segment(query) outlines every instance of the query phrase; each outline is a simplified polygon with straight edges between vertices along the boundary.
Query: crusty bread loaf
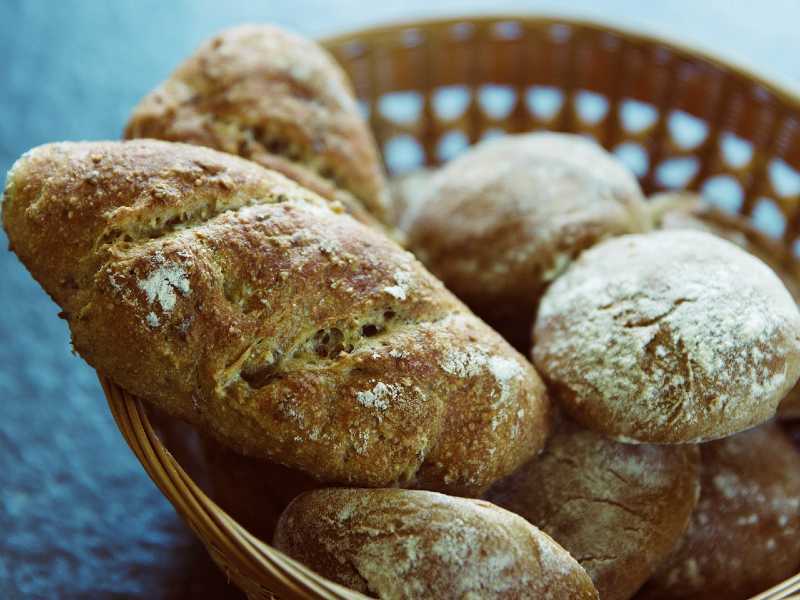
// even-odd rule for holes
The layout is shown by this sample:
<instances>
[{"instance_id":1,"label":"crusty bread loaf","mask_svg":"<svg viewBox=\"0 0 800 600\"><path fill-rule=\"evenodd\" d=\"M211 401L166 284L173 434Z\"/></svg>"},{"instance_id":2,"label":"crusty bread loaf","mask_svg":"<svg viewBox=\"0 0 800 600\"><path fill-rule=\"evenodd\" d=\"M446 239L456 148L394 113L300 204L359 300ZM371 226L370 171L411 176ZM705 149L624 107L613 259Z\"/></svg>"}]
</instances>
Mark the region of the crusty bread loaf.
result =
<instances>
[{"instance_id":1,"label":"crusty bread loaf","mask_svg":"<svg viewBox=\"0 0 800 600\"><path fill-rule=\"evenodd\" d=\"M324 489L307 493L294 500L281 517L274 540L276 547L332 580L364 593L384 599L524 599L554 598L575 600L599 598L590 578L577 562L553 540L520 517L484 501L455 498L436 493L391 489Z\"/></svg>"},{"instance_id":2,"label":"crusty bread loaf","mask_svg":"<svg viewBox=\"0 0 800 600\"><path fill-rule=\"evenodd\" d=\"M761 592L797 572L800 562L800 456L774 422L729 438L701 446L701 497L686 533L675 551L637 596L643 600L743 600Z\"/></svg>"},{"instance_id":3,"label":"crusty bread loaf","mask_svg":"<svg viewBox=\"0 0 800 600\"><path fill-rule=\"evenodd\" d=\"M686 529L699 493L699 451L695 445L664 446L620 444L565 421L550 439L543 454L491 488L486 499L521 516L550 535L569 552L590 574L603 600L625 600L633 596L667 556Z\"/></svg>"},{"instance_id":4,"label":"crusty bread loaf","mask_svg":"<svg viewBox=\"0 0 800 600\"><path fill-rule=\"evenodd\" d=\"M438 172L432 168L423 168L391 178L389 182L389 190L392 202L393 224L397 226L401 232L406 232L413 221L417 213L422 208L422 203L428 199L428 190L432 177Z\"/></svg>"},{"instance_id":5,"label":"crusty bread loaf","mask_svg":"<svg viewBox=\"0 0 800 600\"><path fill-rule=\"evenodd\" d=\"M640 235L630 235L608 240L585 252L545 293L536 322L533 353L536 364L550 381L565 410L583 425L619 440L658 443L692 442L719 438L764 422L773 416L780 401L800 376L800 311L778 277L761 261L734 245L711 234L692 231L663 231Z\"/></svg>"},{"instance_id":6,"label":"crusty bread loaf","mask_svg":"<svg viewBox=\"0 0 800 600\"><path fill-rule=\"evenodd\" d=\"M504 137L482 143L451 162L431 177L425 194L418 200L417 209L408 226L408 243L423 263L471 308L523 352L528 352L532 325L538 300L549 282L556 278L582 250L609 236L645 230L645 211L636 178L599 146L577 136L553 133L535 133Z\"/></svg>"},{"instance_id":7,"label":"crusty bread loaf","mask_svg":"<svg viewBox=\"0 0 800 600\"><path fill-rule=\"evenodd\" d=\"M689 192L670 192L655 195L649 204L655 225L661 229L691 229L709 232L729 240L756 256L773 269L791 294L796 303L800 303L800 271L795 260L779 241L770 238L750 224L750 222L738 215L723 212L705 201L697 194ZM778 416L782 418L800 417L800 386L796 385L787 394L778 409Z\"/></svg>"},{"instance_id":8,"label":"crusty bread loaf","mask_svg":"<svg viewBox=\"0 0 800 600\"><path fill-rule=\"evenodd\" d=\"M315 42L268 25L245 25L226 30L207 41L163 83L144 98L134 111L125 131L126 138L154 138L202 145L243 156L284 174L325 197L340 200L349 211L362 220L369 221L369 215L386 222L389 198L379 156L366 122L361 118L346 75L329 54Z\"/></svg>"},{"instance_id":9,"label":"crusty bread loaf","mask_svg":"<svg viewBox=\"0 0 800 600\"><path fill-rule=\"evenodd\" d=\"M326 481L372 486L401 484L474 495L530 458L545 444L549 409L543 384L530 364L459 302L409 254L379 232L353 220L329 202L255 163L202 147L147 140L125 142L65 143L42 146L24 155L9 172L2 217L14 251L63 310L72 331L74 347L89 363L132 393L195 424L239 452L297 468Z\"/></svg>"}]
</instances>

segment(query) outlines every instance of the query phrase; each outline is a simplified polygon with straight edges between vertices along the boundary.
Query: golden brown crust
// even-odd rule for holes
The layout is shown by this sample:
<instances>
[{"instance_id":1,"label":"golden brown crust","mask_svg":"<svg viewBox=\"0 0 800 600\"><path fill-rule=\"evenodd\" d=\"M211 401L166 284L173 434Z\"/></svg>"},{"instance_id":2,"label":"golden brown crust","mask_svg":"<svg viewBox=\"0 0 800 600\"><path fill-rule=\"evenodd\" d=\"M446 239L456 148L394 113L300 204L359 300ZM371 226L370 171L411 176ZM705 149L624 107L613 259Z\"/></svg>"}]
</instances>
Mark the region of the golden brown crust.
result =
<instances>
[{"instance_id":1,"label":"golden brown crust","mask_svg":"<svg viewBox=\"0 0 800 600\"><path fill-rule=\"evenodd\" d=\"M671 192L655 195L649 204L654 223L661 229L689 229L706 231L729 240L756 256L770 266L780 278L796 302L800 303L800 270L795 259L788 253L783 245L755 228L749 221L738 215L723 212L705 201L697 194L689 192ZM796 385L783 400L778 410L778 416L782 418L800 417L800 386Z\"/></svg>"},{"instance_id":2,"label":"golden brown crust","mask_svg":"<svg viewBox=\"0 0 800 600\"><path fill-rule=\"evenodd\" d=\"M587 570L604 600L627 600L638 590L670 552L686 529L699 492L699 452L696 446L662 446L621 444L565 422L549 441L545 451L511 476L493 486L485 499L521 516L553 537Z\"/></svg>"},{"instance_id":3,"label":"golden brown crust","mask_svg":"<svg viewBox=\"0 0 800 600\"><path fill-rule=\"evenodd\" d=\"M197 146L142 140L128 142L68 143L43 146L28 153L11 169L2 215L13 249L63 309L72 331L74 347L87 361L127 390L195 424L239 452L285 464L328 481L373 486L401 483L474 495L527 460L543 446L547 430L548 406L544 387L531 365L462 305L408 253L375 230L359 224L330 203L281 176L243 159Z\"/></svg>"},{"instance_id":4,"label":"golden brown crust","mask_svg":"<svg viewBox=\"0 0 800 600\"><path fill-rule=\"evenodd\" d=\"M686 533L676 550L636 598L654 600L679 598L684 600L745 599L761 592L795 573L800 562L800 455L773 422L726 439L701 446L701 497Z\"/></svg>"},{"instance_id":5,"label":"golden brown crust","mask_svg":"<svg viewBox=\"0 0 800 600\"><path fill-rule=\"evenodd\" d=\"M510 599L567 598L574 600L599 598L588 575L572 557L548 536L517 516L487 502L450 497L437 493L387 489L368 490L348 489L325 489L304 494L291 503L281 518L275 535L275 546L328 578L361 592L385 599L452 598Z\"/></svg>"},{"instance_id":6,"label":"golden brown crust","mask_svg":"<svg viewBox=\"0 0 800 600\"><path fill-rule=\"evenodd\" d=\"M572 134L536 133L506 137L482 143L448 164L430 178L425 194L418 200L414 214L407 218L409 244L425 265L478 314L523 352L529 350L531 325L538 300L546 287L581 251L607 237L646 229L646 222L641 193L635 178L600 147Z\"/></svg>"},{"instance_id":7,"label":"golden brown crust","mask_svg":"<svg viewBox=\"0 0 800 600\"><path fill-rule=\"evenodd\" d=\"M141 101L134 111L125 131L125 138L154 138L202 145L245 157L284 174L325 197L341 201L356 217L369 222L369 214L383 222L387 221L388 195L379 156L369 130L358 112L351 88L344 73L329 54L312 41L269 25L245 25L226 30L207 41L164 82Z\"/></svg>"},{"instance_id":8,"label":"golden brown crust","mask_svg":"<svg viewBox=\"0 0 800 600\"><path fill-rule=\"evenodd\" d=\"M585 252L549 289L541 302L534 333L533 359L549 380L567 413L584 426L622 441L657 443L695 442L722 437L771 419L780 401L800 376L800 312L787 290L768 266L731 243L701 231L662 231L641 235L630 235L608 240Z\"/></svg>"}]
</instances>

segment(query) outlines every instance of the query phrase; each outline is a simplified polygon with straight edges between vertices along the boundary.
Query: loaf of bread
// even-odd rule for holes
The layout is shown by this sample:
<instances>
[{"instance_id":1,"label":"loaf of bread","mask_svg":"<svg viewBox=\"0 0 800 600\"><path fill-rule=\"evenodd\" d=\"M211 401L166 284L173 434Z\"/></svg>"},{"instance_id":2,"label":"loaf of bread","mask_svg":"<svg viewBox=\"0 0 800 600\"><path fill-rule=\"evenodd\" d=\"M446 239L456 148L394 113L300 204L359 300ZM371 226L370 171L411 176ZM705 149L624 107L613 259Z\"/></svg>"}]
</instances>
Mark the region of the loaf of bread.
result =
<instances>
[{"instance_id":1,"label":"loaf of bread","mask_svg":"<svg viewBox=\"0 0 800 600\"><path fill-rule=\"evenodd\" d=\"M774 422L741 434L701 446L701 496L687 532L674 552L636 597L642 600L743 600L761 592L796 573L800 564L800 455Z\"/></svg>"},{"instance_id":2,"label":"loaf of bread","mask_svg":"<svg viewBox=\"0 0 800 600\"><path fill-rule=\"evenodd\" d=\"M430 178L428 185L407 225L408 244L422 262L479 315L524 353L530 349L530 334L537 303L546 286L557 277L582 250L607 237L646 229L646 212L636 178L599 146L573 134L535 133L504 137L482 143L449 163Z\"/></svg>"},{"instance_id":3,"label":"loaf of bread","mask_svg":"<svg viewBox=\"0 0 800 600\"><path fill-rule=\"evenodd\" d=\"M689 229L709 232L733 242L765 262L780 278L796 302L800 304L800 272L794 259L779 241L770 238L750 224L748 220L738 215L724 212L706 202L697 194L689 192L671 192L655 195L649 204L655 225L661 229ZM785 397L778 410L778 416L782 418L800 417L800 386L796 385Z\"/></svg>"},{"instance_id":4,"label":"loaf of bread","mask_svg":"<svg viewBox=\"0 0 800 600\"><path fill-rule=\"evenodd\" d=\"M331 56L315 42L268 25L245 25L224 31L207 41L162 84L144 98L134 111L125 131L126 138L152 138L197 144L240 155L284 174L325 197L340 200L348 211L363 221L370 221L370 215L380 221L386 221L389 198L379 156L366 122L360 117L349 81Z\"/></svg>"},{"instance_id":5,"label":"loaf of bread","mask_svg":"<svg viewBox=\"0 0 800 600\"><path fill-rule=\"evenodd\" d=\"M625 600L631 598L669 554L685 531L699 494L699 451L695 445L635 445L618 443L564 421L550 440L543 454L491 488L486 499L521 516L557 540L589 573L603 600Z\"/></svg>"},{"instance_id":6,"label":"loaf of bread","mask_svg":"<svg viewBox=\"0 0 800 600\"><path fill-rule=\"evenodd\" d=\"M240 453L271 460L326 481L367 486L402 485L476 495L536 454L544 443L548 426L548 402L543 384L530 364L467 309L412 257L378 231L356 222L330 202L253 162L202 147L148 140L126 142L62 143L38 147L20 158L8 174L2 218L13 250L60 306L71 328L74 347L91 365L130 392L194 424Z\"/></svg>"},{"instance_id":7,"label":"loaf of bread","mask_svg":"<svg viewBox=\"0 0 800 600\"><path fill-rule=\"evenodd\" d=\"M541 303L534 334L533 357L566 411L582 425L621 441L660 443L696 442L724 437L768 420L800 375L800 313L790 294L767 265L731 243L707 233L691 231L663 231L640 235L630 235L608 240L587 251L548 290Z\"/></svg>"},{"instance_id":8,"label":"loaf of bread","mask_svg":"<svg viewBox=\"0 0 800 600\"><path fill-rule=\"evenodd\" d=\"M279 521L274 541L276 547L326 577L360 592L386 600L434 598L438 600L457 599L597 599L598 595L588 575L569 554L548 536L520 517L484 501L456 498L430 492L389 489L323 489L304 494L292 502Z\"/></svg>"}]
</instances>

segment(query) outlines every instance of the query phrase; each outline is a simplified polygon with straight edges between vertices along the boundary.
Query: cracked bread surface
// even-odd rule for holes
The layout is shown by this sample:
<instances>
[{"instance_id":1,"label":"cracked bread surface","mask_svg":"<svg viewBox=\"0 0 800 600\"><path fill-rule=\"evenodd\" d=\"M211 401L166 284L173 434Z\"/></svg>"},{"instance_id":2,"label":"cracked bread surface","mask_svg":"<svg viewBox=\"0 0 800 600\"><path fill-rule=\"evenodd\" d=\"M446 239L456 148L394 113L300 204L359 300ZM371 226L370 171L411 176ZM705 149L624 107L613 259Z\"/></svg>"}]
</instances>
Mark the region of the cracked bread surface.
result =
<instances>
[{"instance_id":1,"label":"cracked bread surface","mask_svg":"<svg viewBox=\"0 0 800 600\"><path fill-rule=\"evenodd\" d=\"M389 489L323 489L301 495L289 505L279 521L274 541L276 547L328 578L365 594L387 600L428 598L449 599L598 599L597 592L583 568L553 540L520 517L485 501L457 498L431 492Z\"/></svg>"},{"instance_id":2,"label":"cracked bread surface","mask_svg":"<svg viewBox=\"0 0 800 600\"><path fill-rule=\"evenodd\" d=\"M789 292L767 265L733 244L707 233L691 231L663 231L610 239L585 252L548 290L541 303L534 331L533 361L552 384L552 390L569 415L586 427L625 442L673 443L706 441L729 435L767 421L800 375L800 314Z\"/></svg>"},{"instance_id":3,"label":"cracked bread surface","mask_svg":"<svg viewBox=\"0 0 800 600\"><path fill-rule=\"evenodd\" d=\"M225 30L208 40L163 83L144 98L134 110L125 131L125 138L153 138L201 145L238 155L280 172L324 197L338 200L358 219L368 223L387 222L389 205L387 186L374 140L358 109L349 80L332 56L315 42L271 25L244 25Z\"/></svg>"},{"instance_id":4,"label":"cracked bread surface","mask_svg":"<svg viewBox=\"0 0 800 600\"><path fill-rule=\"evenodd\" d=\"M534 455L544 444L549 422L547 393L533 366L470 312L412 257L388 238L343 213L341 207L252 162L202 147L151 140L61 143L38 147L19 159L10 172L3 202L3 221L14 251L60 307L71 329L75 351L129 392L201 428L237 452L278 462L326 481L372 486L401 484L475 495Z\"/></svg>"},{"instance_id":5,"label":"cracked bread surface","mask_svg":"<svg viewBox=\"0 0 800 600\"><path fill-rule=\"evenodd\" d=\"M652 576L686 530L699 493L699 451L695 445L635 445L618 443L564 420L550 439L542 454L490 489L484 498L521 516L553 537L586 569L604 600L627 600Z\"/></svg>"}]
</instances>

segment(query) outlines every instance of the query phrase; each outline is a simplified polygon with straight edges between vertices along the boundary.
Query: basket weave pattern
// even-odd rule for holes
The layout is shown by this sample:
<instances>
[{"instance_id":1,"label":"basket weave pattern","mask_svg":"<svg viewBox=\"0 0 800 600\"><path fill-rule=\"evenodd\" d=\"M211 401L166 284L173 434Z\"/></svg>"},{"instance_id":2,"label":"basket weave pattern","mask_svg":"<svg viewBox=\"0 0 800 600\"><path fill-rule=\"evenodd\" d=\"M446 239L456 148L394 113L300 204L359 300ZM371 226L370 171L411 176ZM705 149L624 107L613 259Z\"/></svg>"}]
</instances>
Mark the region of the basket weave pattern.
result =
<instances>
[{"instance_id":1,"label":"basket weave pattern","mask_svg":"<svg viewBox=\"0 0 800 600\"><path fill-rule=\"evenodd\" d=\"M335 37L324 41L348 73L392 174L443 162L467 146L491 135L545 129L583 133L618 154L639 176L646 193L664 189L702 190L712 202L751 218L754 224L775 239L775 251L787 266L795 269L800 245L800 98L751 74L713 58L659 40L590 23L558 19L510 17L483 17L389 26ZM167 451L152 428L141 403L101 375L101 382L120 430L152 479L206 546L214 560L250 598L365 598L322 578L249 534L205 495ZM793 579L783 585L786 593L756 598L787 598Z\"/></svg>"}]
</instances>

